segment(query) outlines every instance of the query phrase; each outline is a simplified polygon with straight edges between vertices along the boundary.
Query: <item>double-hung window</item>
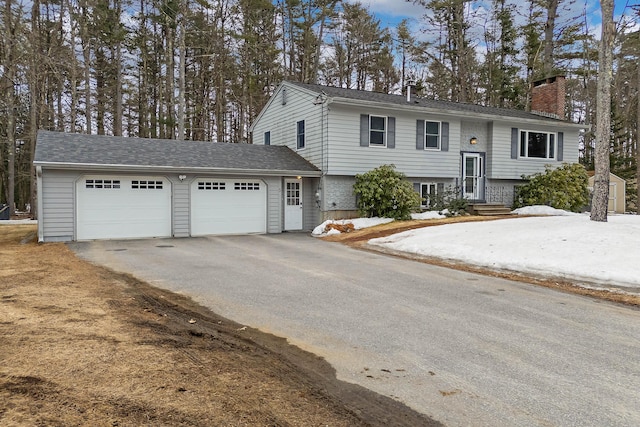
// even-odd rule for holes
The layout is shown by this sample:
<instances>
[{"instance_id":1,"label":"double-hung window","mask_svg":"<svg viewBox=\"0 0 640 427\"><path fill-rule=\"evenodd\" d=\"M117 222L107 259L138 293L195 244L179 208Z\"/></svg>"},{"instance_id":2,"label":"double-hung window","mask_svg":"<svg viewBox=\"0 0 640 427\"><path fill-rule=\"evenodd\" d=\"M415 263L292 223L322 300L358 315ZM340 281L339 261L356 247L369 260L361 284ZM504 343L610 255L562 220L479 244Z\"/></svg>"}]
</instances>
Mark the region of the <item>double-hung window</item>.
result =
<instances>
[{"instance_id":1,"label":"double-hung window","mask_svg":"<svg viewBox=\"0 0 640 427\"><path fill-rule=\"evenodd\" d=\"M429 121L425 121L425 143L424 148L428 150L441 150L440 137L440 122Z\"/></svg>"},{"instance_id":2,"label":"double-hung window","mask_svg":"<svg viewBox=\"0 0 640 427\"><path fill-rule=\"evenodd\" d=\"M297 139L296 137L297 143L297 149L303 149L305 146L305 122L306 121L302 120L297 122Z\"/></svg>"},{"instance_id":3,"label":"double-hung window","mask_svg":"<svg viewBox=\"0 0 640 427\"><path fill-rule=\"evenodd\" d=\"M554 133L534 131L520 130L519 155L522 158L532 158L555 159L556 155L556 134Z\"/></svg>"},{"instance_id":4,"label":"double-hung window","mask_svg":"<svg viewBox=\"0 0 640 427\"><path fill-rule=\"evenodd\" d=\"M369 118L369 146L378 146L385 147L387 142L387 118L383 116L375 116L371 115Z\"/></svg>"},{"instance_id":5,"label":"double-hung window","mask_svg":"<svg viewBox=\"0 0 640 427\"><path fill-rule=\"evenodd\" d=\"M420 186L421 203L421 207L426 208L430 208L435 207L436 199L438 191L438 185L435 183L421 183Z\"/></svg>"}]
</instances>

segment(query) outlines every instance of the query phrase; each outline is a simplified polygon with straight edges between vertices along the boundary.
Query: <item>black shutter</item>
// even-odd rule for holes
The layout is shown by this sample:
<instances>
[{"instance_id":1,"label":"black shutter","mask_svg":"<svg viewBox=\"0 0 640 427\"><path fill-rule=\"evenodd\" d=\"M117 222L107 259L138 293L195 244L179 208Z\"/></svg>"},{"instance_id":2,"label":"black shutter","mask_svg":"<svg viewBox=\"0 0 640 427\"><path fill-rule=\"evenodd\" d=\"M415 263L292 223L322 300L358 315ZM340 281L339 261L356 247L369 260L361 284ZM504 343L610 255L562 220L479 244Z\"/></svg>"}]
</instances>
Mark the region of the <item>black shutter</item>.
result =
<instances>
[{"instance_id":1,"label":"black shutter","mask_svg":"<svg viewBox=\"0 0 640 427\"><path fill-rule=\"evenodd\" d=\"M449 123L447 122L442 122L441 125L441 151L449 151Z\"/></svg>"},{"instance_id":2,"label":"black shutter","mask_svg":"<svg viewBox=\"0 0 640 427\"><path fill-rule=\"evenodd\" d=\"M368 147L369 145L369 116L363 113L360 117L360 146Z\"/></svg>"},{"instance_id":3,"label":"black shutter","mask_svg":"<svg viewBox=\"0 0 640 427\"><path fill-rule=\"evenodd\" d=\"M513 159L517 159L518 157L518 137L519 133L517 128L512 128L511 131L511 158Z\"/></svg>"},{"instance_id":4,"label":"black shutter","mask_svg":"<svg viewBox=\"0 0 640 427\"><path fill-rule=\"evenodd\" d=\"M563 132L558 132L557 137L557 160L559 161L563 161Z\"/></svg>"},{"instance_id":5,"label":"black shutter","mask_svg":"<svg viewBox=\"0 0 640 427\"><path fill-rule=\"evenodd\" d=\"M425 146L425 124L424 120L417 120L416 127L416 149L419 150L424 150Z\"/></svg>"},{"instance_id":6,"label":"black shutter","mask_svg":"<svg viewBox=\"0 0 640 427\"><path fill-rule=\"evenodd\" d=\"M391 149L395 148L395 117L388 117L387 120L387 127L388 125L387 134L387 148Z\"/></svg>"}]
</instances>

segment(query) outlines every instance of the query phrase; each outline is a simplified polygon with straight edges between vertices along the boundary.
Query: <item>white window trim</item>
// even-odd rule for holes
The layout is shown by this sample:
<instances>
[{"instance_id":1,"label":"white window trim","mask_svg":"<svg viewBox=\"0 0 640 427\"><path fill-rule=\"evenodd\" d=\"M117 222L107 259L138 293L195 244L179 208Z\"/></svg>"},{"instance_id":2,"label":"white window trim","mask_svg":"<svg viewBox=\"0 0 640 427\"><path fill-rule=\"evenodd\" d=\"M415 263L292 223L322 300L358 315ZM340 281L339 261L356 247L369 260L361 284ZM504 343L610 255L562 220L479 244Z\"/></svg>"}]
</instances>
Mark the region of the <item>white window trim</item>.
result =
<instances>
[{"instance_id":1,"label":"white window trim","mask_svg":"<svg viewBox=\"0 0 640 427\"><path fill-rule=\"evenodd\" d=\"M369 140L369 147L375 147L386 148L387 146L388 123L388 116L376 115L371 115L370 113L369 118L368 134ZM383 144L371 144L371 134L372 130L371 125L371 120L373 117L380 118L384 118ZM376 132L380 132L379 130L375 130Z\"/></svg>"},{"instance_id":2,"label":"white window trim","mask_svg":"<svg viewBox=\"0 0 640 427\"><path fill-rule=\"evenodd\" d=\"M554 160L557 158L558 140L558 132L552 132L536 130L518 129L518 159L533 160ZM525 137L525 141L528 141L528 133L538 133L547 135L546 150L546 157L530 157L528 154L528 143L524 144L525 154L523 157L522 152L523 142L522 135L523 131L526 133ZM549 157L550 140L549 136L554 134L553 151L554 155L553 157Z\"/></svg>"},{"instance_id":3,"label":"white window trim","mask_svg":"<svg viewBox=\"0 0 640 427\"><path fill-rule=\"evenodd\" d=\"M441 151L442 147L442 121L433 120L429 120L425 119L424 122L423 149L427 151ZM427 147L427 122L438 123L438 143L436 148Z\"/></svg>"},{"instance_id":4,"label":"white window trim","mask_svg":"<svg viewBox=\"0 0 640 427\"><path fill-rule=\"evenodd\" d=\"M306 124L304 119L296 121L296 150L301 150L305 149L307 144L306 135ZM302 133L299 133L299 125L301 122L304 130ZM300 146L299 141L299 139L302 134L303 144L302 146Z\"/></svg>"},{"instance_id":5,"label":"white window trim","mask_svg":"<svg viewBox=\"0 0 640 427\"><path fill-rule=\"evenodd\" d=\"M423 197L423 186L433 186L434 190L434 195L438 196L438 183L436 182L421 182L419 183L420 187L421 207L422 208L430 208L430 207L427 203L426 197Z\"/></svg>"}]
</instances>

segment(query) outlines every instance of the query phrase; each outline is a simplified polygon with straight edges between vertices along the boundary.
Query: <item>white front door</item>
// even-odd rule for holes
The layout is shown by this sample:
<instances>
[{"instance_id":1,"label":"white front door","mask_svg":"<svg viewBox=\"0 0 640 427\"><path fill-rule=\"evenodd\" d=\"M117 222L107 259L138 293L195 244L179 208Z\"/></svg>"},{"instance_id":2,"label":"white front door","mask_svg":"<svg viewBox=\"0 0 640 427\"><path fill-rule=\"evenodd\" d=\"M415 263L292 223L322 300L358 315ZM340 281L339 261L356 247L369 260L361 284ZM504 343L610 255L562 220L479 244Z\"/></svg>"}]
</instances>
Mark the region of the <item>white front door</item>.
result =
<instances>
[{"instance_id":1,"label":"white front door","mask_svg":"<svg viewBox=\"0 0 640 427\"><path fill-rule=\"evenodd\" d=\"M463 153L463 194L464 198L472 200L478 200L482 199L483 171L482 157L480 153Z\"/></svg>"},{"instance_id":2,"label":"white front door","mask_svg":"<svg viewBox=\"0 0 640 427\"><path fill-rule=\"evenodd\" d=\"M284 230L301 230L303 227L303 216L302 193L302 183L300 179L285 179L284 210Z\"/></svg>"}]
</instances>

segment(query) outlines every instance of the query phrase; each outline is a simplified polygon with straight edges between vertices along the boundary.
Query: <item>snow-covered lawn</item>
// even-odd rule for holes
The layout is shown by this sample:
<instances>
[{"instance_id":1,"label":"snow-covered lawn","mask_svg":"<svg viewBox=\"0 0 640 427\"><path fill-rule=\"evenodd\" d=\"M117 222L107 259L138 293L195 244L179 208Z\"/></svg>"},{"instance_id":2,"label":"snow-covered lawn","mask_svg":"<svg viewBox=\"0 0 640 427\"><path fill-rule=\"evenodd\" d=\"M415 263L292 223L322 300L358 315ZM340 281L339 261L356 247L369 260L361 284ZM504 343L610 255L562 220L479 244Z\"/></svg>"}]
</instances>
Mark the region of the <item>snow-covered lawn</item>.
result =
<instances>
[{"instance_id":1,"label":"snow-covered lawn","mask_svg":"<svg viewBox=\"0 0 640 427\"><path fill-rule=\"evenodd\" d=\"M544 207L528 207L515 211L520 214L550 215L554 216L514 218L494 221L450 224L413 230L382 238L372 239L369 243L400 251L459 261L474 265L540 275L558 277L606 285L640 288L640 215L609 215L606 223L590 221L588 214L575 214Z\"/></svg>"}]
</instances>

